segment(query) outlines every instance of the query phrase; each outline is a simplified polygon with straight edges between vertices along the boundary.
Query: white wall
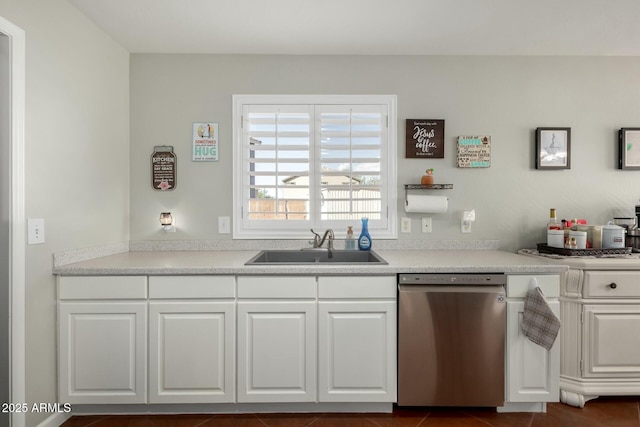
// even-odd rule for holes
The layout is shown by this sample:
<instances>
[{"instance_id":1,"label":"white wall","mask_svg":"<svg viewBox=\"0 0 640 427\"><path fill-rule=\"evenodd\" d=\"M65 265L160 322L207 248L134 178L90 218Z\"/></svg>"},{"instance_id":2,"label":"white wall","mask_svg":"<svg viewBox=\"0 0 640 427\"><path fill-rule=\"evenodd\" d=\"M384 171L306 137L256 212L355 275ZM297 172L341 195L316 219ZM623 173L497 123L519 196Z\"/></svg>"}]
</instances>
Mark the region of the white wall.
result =
<instances>
[{"instance_id":1,"label":"white wall","mask_svg":"<svg viewBox=\"0 0 640 427\"><path fill-rule=\"evenodd\" d=\"M514 250L544 241L543 229L551 206L557 209L559 217L582 217L593 223L602 223L623 212L631 213L640 196L640 171L617 171L617 129L640 125L640 58L590 57L364 56L182 55L132 54L131 62L131 240L170 239L228 240L231 236L217 234L217 216L232 214L231 95L244 93L329 94L398 94L398 209L403 217L404 183L417 183L426 168L434 167L436 182L454 184L454 189L442 192L450 198L449 213L433 216L433 234L419 233L421 213L407 215L413 219L413 234L401 234L399 239L499 239L503 249ZM571 170L545 171L534 170L534 130L543 126L572 127L572 151ZM406 159L404 142L406 118L445 119L445 158L430 160ZM161 193L152 190L150 182L150 157L154 145L173 145L178 157L178 186L173 192ZM193 121L219 121L220 161L216 163L195 163L190 160L190 128ZM490 135L492 139L492 166L487 169L457 169L455 155L457 135ZM171 210L178 220L178 233L162 234L158 221L160 211ZM463 209L475 208L477 220L471 234L460 234L460 219Z\"/></svg>"},{"instance_id":2,"label":"white wall","mask_svg":"<svg viewBox=\"0 0 640 427\"><path fill-rule=\"evenodd\" d=\"M25 125L26 217L45 218L46 243L27 247L26 298L26 393L28 404L57 402L55 282L52 272L52 253L65 250L100 245L128 240L129 188L129 54L101 31L65 0L3 0L0 4L0 15L26 31L26 110ZM34 426L51 414L27 413L27 426Z\"/></svg>"}]
</instances>

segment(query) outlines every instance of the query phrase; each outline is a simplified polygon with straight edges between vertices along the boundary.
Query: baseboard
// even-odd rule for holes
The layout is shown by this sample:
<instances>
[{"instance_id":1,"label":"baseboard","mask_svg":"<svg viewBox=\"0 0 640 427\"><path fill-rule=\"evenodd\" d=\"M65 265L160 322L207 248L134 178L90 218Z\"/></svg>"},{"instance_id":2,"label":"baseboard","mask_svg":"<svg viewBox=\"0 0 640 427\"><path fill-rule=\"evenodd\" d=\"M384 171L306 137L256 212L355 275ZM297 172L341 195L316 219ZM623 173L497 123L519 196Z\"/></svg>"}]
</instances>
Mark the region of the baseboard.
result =
<instances>
[{"instance_id":1,"label":"baseboard","mask_svg":"<svg viewBox=\"0 0 640 427\"><path fill-rule=\"evenodd\" d=\"M176 414L187 414L191 413L210 414L267 413L304 413L323 412L346 413L350 412L365 413L391 413L393 409L393 403L241 403L219 403L215 404L102 404L98 405L92 404L81 405L74 404L71 414L75 416L80 415L109 415Z\"/></svg>"},{"instance_id":2,"label":"baseboard","mask_svg":"<svg viewBox=\"0 0 640 427\"><path fill-rule=\"evenodd\" d=\"M61 425L70 418L72 414L68 412L60 412L58 413L54 413L37 425L37 427L57 427Z\"/></svg>"},{"instance_id":3,"label":"baseboard","mask_svg":"<svg viewBox=\"0 0 640 427\"><path fill-rule=\"evenodd\" d=\"M506 402L503 406L495 408L498 413L526 412L542 413L546 412L546 402Z\"/></svg>"}]
</instances>

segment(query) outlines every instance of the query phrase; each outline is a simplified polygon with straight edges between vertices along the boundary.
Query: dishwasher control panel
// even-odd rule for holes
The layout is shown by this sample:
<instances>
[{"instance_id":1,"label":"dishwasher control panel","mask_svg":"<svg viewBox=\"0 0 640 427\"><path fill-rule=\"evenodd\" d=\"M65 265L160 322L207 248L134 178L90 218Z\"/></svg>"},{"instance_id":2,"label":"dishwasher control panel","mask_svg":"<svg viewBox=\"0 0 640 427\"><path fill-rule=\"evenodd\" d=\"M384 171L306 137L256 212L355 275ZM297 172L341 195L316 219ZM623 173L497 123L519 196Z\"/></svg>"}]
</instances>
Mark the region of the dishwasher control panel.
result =
<instances>
[{"instance_id":1,"label":"dishwasher control panel","mask_svg":"<svg viewBox=\"0 0 640 427\"><path fill-rule=\"evenodd\" d=\"M420 285L506 285L506 275L499 273L488 273L484 274L480 273L417 273L415 274L399 274L399 283L407 285L413 284Z\"/></svg>"}]
</instances>

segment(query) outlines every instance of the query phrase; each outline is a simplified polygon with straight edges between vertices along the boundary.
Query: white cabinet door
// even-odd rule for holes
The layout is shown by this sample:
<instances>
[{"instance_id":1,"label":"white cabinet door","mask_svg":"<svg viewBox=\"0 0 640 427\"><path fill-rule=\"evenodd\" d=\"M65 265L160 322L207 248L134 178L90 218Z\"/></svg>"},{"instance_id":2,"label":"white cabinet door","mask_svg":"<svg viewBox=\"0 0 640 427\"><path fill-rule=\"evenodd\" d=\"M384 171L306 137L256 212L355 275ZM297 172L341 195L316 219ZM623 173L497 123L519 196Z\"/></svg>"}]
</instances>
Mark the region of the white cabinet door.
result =
<instances>
[{"instance_id":1,"label":"white cabinet door","mask_svg":"<svg viewBox=\"0 0 640 427\"><path fill-rule=\"evenodd\" d=\"M60 302L59 307L59 401L71 403L146 403L146 367L147 347L146 331L147 306L146 302Z\"/></svg>"},{"instance_id":2,"label":"white cabinet door","mask_svg":"<svg viewBox=\"0 0 640 427\"><path fill-rule=\"evenodd\" d=\"M316 398L316 340L317 336L316 303L301 301L271 302L247 302L239 301L238 308L238 402L313 402Z\"/></svg>"},{"instance_id":3,"label":"white cabinet door","mask_svg":"<svg viewBox=\"0 0 640 427\"><path fill-rule=\"evenodd\" d=\"M507 402L559 402L559 339L557 339L550 351L532 342L522 334L520 327L524 310L524 301L507 301ZM549 305L555 314L559 314L559 301L549 301Z\"/></svg>"},{"instance_id":4,"label":"white cabinet door","mask_svg":"<svg viewBox=\"0 0 640 427\"><path fill-rule=\"evenodd\" d=\"M235 397L234 376L234 336L235 302L194 301L190 302L159 302L151 301L149 305L149 403L190 403L233 402Z\"/></svg>"},{"instance_id":5,"label":"white cabinet door","mask_svg":"<svg viewBox=\"0 0 640 427\"><path fill-rule=\"evenodd\" d=\"M319 401L324 402L396 402L396 303L387 301L349 302L319 302Z\"/></svg>"},{"instance_id":6,"label":"white cabinet door","mask_svg":"<svg viewBox=\"0 0 640 427\"><path fill-rule=\"evenodd\" d=\"M640 377L640 305L631 305L618 304L614 305L584 305L583 377L610 377L619 378Z\"/></svg>"}]
</instances>

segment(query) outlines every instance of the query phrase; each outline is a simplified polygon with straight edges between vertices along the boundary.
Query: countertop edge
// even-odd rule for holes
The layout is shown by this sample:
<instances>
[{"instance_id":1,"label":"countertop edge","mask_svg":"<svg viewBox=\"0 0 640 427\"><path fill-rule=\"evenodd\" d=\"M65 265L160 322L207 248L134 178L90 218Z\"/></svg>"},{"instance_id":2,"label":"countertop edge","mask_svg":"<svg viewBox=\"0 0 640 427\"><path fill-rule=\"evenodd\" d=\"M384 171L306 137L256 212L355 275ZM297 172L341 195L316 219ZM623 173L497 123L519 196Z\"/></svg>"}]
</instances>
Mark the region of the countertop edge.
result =
<instances>
[{"instance_id":1,"label":"countertop edge","mask_svg":"<svg viewBox=\"0 0 640 427\"><path fill-rule=\"evenodd\" d=\"M432 253L421 251L376 251L389 263L385 265L304 265L248 266L243 264L258 252L252 251L211 251L199 254L180 252L150 252L146 253L132 252L109 256L90 261L81 262L54 267L53 275L72 276L182 275L393 275L401 273L494 273L527 274L561 274L570 268L560 263L539 259L535 262L532 258L508 252L494 251L450 251L436 251Z\"/></svg>"}]
</instances>

